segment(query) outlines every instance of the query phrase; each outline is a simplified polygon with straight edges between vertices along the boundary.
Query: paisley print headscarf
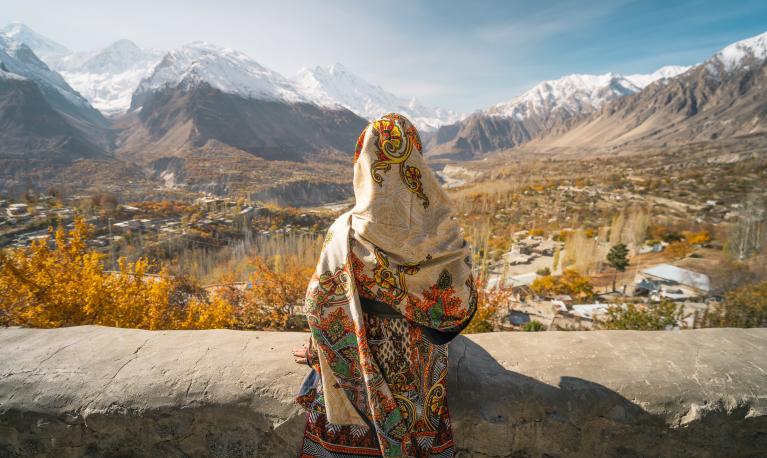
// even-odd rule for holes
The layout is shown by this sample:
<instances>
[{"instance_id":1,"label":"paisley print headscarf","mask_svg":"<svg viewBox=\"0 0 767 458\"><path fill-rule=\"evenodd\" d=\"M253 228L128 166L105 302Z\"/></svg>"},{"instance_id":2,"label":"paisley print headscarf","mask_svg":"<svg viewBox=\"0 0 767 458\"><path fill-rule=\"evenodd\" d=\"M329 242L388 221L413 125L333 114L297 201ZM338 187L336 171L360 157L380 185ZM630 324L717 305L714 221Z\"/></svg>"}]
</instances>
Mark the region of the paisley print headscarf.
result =
<instances>
[{"instance_id":1,"label":"paisley print headscarf","mask_svg":"<svg viewBox=\"0 0 767 458\"><path fill-rule=\"evenodd\" d=\"M417 130L409 120L399 114L389 114L371 122L359 137L355 153L353 182L356 204L353 209L339 217L329 229L317 267L309 285L304 308L318 356L326 411L329 423L338 424L365 424L358 413L363 413L375 428L382 454L386 456L399 456L402 442L408 434L407 409L388 386L371 351L359 295L390 305L413 323L440 331L460 330L473 315L477 300L471 272L470 254L461 230L452 216L450 200L423 158L421 142Z\"/></svg>"}]
</instances>

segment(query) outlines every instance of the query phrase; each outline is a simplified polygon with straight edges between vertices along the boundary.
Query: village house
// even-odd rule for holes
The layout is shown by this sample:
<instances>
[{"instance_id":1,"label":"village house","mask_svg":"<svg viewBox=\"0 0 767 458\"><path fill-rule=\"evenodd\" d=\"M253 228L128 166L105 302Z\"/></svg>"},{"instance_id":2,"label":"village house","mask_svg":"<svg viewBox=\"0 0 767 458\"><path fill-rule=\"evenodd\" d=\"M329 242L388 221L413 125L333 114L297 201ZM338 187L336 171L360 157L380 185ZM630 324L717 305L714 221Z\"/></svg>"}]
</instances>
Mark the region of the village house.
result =
<instances>
[{"instance_id":1,"label":"village house","mask_svg":"<svg viewBox=\"0 0 767 458\"><path fill-rule=\"evenodd\" d=\"M667 264L660 264L649 268L641 270L636 276L634 294L639 295L647 295L653 300L658 301L662 299L683 300L707 296L710 290L710 281L707 275Z\"/></svg>"},{"instance_id":2,"label":"village house","mask_svg":"<svg viewBox=\"0 0 767 458\"><path fill-rule=\"evenodd\" d=\"M567 305L562 301L556 300L552 303L558 306L554 316L551 322L551 329L574 330L589 330L594 329L600 320L604 318L609 308L616 304L601 303L597 302L592 304L579 304Z\"/></svg>"},{"instance_id":3,"label":"village house","mask_svg":"<svg viewBox=\"0 0 767 458\"><path fill-rule=\"evenodd\" d=\"M9 217L18 219L22 219L30 216L29 212L28 205L23 203L14 203L16 204L11 204L7 207L6 212Z\"/></svg>"}]
</instances>

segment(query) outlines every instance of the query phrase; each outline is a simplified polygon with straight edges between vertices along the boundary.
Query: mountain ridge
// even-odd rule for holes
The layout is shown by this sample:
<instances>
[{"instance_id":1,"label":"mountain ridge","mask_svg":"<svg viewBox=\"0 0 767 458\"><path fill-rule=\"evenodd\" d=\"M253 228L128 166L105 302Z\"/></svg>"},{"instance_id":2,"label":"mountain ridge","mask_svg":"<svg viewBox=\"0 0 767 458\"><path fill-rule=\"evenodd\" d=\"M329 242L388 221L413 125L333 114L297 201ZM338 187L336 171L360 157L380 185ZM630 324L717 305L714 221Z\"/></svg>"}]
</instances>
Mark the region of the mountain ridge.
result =
<instances>
[{"instance_id":1,"label":"mountain ridge","mask_svg":"<svg viewBox=\"0 0 767 458\"><path fill-rule=\"evenodd\" d=\"M336 63L329 66L316 66L312 68L302 68L292 79L308 99L320 105L328 106L341 105L362 117L371 120L389 112L398 112L408 117L422 130L427 131L434 130L443 125L455 122L462 118L462 115L440 108L430 108L423 105L414 98L408 100L397 96L376 85L371 84L354 74L344 64Z\"/></svg>"},{"instance_id":2,"label":"mountain ridge","mask_svg":"<svg viewBox=\"0 0 767 458\"><path fill-rule=\"evenodd\" d=\"M650 74L637 74L626 76L614 72L599 75L573 74L554 80L543 81L517 97L476 112L452 126L444 126L429 140L429 154L433 157L457 159L471 159L491 152L515 147L533 139L547 131L568 125L574 119L595 112L607 102L639 92L655 81L671 77L688 71L690 67L676 66L665 66Z\"/></svg>"}]
</instances>

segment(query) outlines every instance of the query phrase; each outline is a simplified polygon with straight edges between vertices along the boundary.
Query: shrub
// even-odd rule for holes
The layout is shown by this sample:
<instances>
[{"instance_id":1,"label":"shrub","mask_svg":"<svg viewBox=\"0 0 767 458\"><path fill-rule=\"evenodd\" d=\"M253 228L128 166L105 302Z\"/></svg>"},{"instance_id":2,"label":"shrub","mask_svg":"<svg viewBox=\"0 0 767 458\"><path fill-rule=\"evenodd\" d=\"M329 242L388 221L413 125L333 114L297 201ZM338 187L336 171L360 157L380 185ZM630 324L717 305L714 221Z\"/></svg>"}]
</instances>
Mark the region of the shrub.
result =
<instances>
[{"instance_id":1,"label":"shrub","mask_svg":"<svg viewBox=\"0 0 767 458\"><path fill-rule=\"evenodd\" d=\"M545 330L545 326L543 324L536 320L532 320L524 325L523 330L527 332L534 332L543 331Z\"/></svg>"},{"instance_id":2,"label":"shrub","mask_svg":"<svg viewBox=\"0 0 767 458\"><path fill-rule=\"evenodd\" d=\"M602 320L601 324L605 329L622 330L663 330L668 327L675 326L679 318L680 310L676 303L669 301L663 301L656 304L650 304L643 308L639 307L634 304L629 304L624 307L613 306L608 309L606 318Z\"/></svg>"}]
</instances>

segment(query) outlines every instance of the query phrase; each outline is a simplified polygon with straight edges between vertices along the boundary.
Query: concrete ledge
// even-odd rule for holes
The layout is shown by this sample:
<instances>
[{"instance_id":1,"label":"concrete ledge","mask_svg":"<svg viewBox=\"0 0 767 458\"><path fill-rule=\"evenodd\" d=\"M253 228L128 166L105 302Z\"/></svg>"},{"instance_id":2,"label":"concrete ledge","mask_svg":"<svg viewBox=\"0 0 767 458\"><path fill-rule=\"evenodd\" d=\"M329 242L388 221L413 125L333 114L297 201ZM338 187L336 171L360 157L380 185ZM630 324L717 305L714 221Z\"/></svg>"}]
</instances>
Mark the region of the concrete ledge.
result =
<instances>
[{"instance_id":1,"label":"concrete ledge","mask_svg":"<svg viewBox=\"0 0 767 458\"><path fill-rule=\"evenodd\" d=\"M677 332L590 331L586 332L501 333L460 337L451 344L449 399L460 456L613 457L663 456L676 457L767 456L767 329L713 329ZM292 363L289 351L306 340L307 334L228 331L145 331L88 326L49 330L0 328L0 456L286 456L295 456L304 421L302 412L290 401L307 369Z\"/></svg>"}]
</instances>

